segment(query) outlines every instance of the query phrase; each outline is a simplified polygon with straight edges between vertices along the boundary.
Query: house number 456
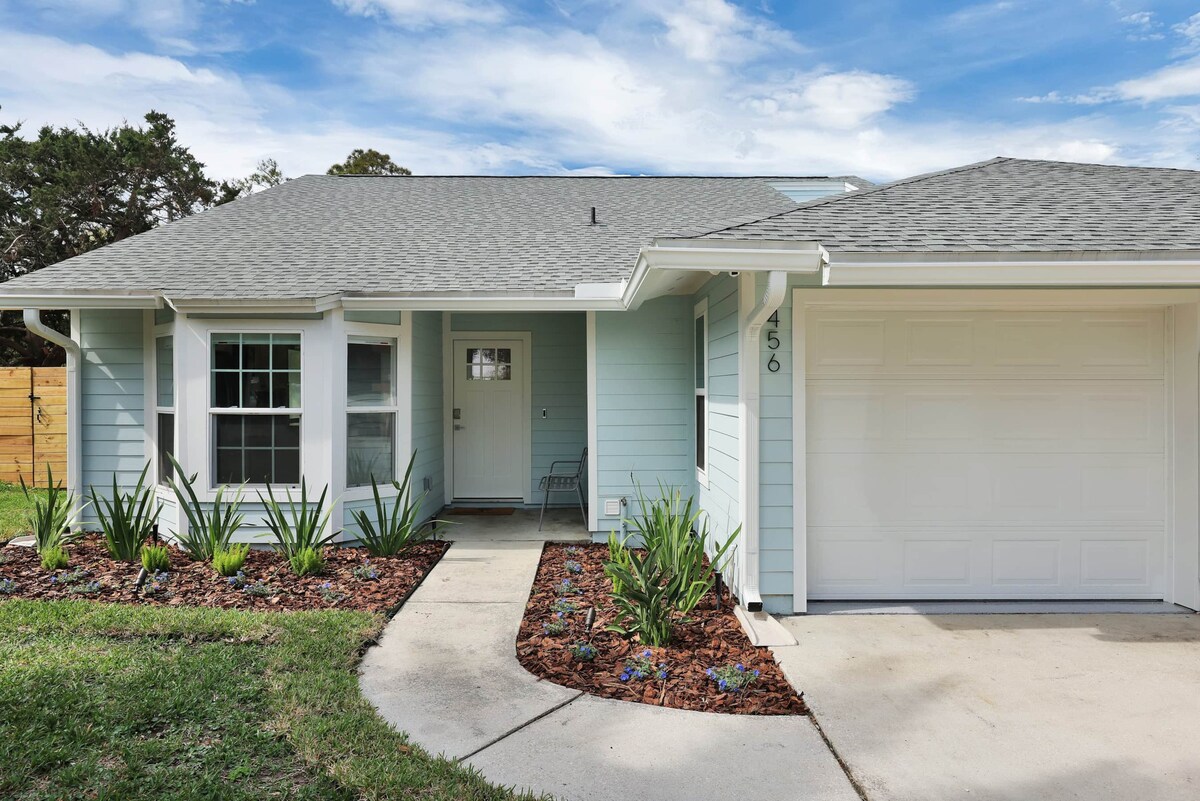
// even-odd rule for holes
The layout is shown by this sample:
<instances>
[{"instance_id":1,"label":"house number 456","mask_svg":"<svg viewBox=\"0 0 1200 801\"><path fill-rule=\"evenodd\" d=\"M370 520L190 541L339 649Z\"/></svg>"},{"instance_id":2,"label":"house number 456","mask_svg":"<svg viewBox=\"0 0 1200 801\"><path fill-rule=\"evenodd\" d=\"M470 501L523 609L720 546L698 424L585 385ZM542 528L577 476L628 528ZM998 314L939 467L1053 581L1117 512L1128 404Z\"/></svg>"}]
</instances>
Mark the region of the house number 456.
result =
<instances>
[{"instance_id":1,"label":"house number 456","mask_svg":"<svg viewBox=\"0 0 1200 801\"><path fill-rule=\"evenodd\" d=\"M778 333L779 323L779 312L775 311L767 321L773 326L773 329L769 329L766 336L767 346L770 351L774 351L778 349L780 345L780 341ZM775 353L771 353L767 362L767 369L773 373L777 372L781 369L781 365Z\"/></svg>"}]
</instances>

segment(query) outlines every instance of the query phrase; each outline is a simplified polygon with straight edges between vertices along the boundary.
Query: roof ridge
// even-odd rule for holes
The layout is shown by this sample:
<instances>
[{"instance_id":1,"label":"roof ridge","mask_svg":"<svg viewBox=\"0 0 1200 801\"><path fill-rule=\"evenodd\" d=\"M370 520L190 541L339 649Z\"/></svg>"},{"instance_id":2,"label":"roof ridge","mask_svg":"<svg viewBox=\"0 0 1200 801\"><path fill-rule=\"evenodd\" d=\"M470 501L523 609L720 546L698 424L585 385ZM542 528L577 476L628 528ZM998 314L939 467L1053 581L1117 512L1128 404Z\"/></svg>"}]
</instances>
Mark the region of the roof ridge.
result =
<instances>
[{"instance_id":1,"label":"roof ridge","mask_svg":"<svg viewBox=\"0 0 1200 801\"><path fill-rule=\"evenodd\" d=\"M851 179L877 186L868 180L854 175L833 175L815 174L799 175L777 174L725 175L682 174L674 175L591 175L529 174L498 175L478 174L389 175L352 174L332 175L317 173L306 173L292 180L316 178L340 179L355 178L410 179L555 179L572 180L576 179L665 180L674 179L697 180L794 180L817 181L842 180L846 181Z\"/></svg>"},{"instance_id":2,"label":"roof ridge","mask_svg":"<svg viewBox=\"0 0 1200 801\"><path fill-rule=\"evenodd\" d=\"M699 235L685 238L700 238L789 215L798 211L872 194L896 187L947 175L978 169L1003 162L1017 160L1007 157L995 157L988 160L918 175L846 193L815 199L798 205L792 209L755 220L712 230Z\"/></svg>"}]
</instances>

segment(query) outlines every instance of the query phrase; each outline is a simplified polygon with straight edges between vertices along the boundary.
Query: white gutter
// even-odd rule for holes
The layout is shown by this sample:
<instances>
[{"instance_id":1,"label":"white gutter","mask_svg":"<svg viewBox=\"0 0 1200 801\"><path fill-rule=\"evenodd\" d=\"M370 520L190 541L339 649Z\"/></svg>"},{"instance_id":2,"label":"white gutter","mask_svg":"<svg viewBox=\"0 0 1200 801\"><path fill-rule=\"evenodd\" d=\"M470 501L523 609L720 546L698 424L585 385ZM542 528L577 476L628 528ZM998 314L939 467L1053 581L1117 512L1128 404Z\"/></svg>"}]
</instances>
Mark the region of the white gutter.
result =
<instances>
[{"instance_id":1,"label":"white gutter","mask_svg":"<svg viewBox=\"0 0 1200 801\"><path fill-rule=\"evenodd\" d=\"M27 330L48 341L63 347L66 353L67 393L67 489L76 495L76 513L82 498L82 463L80 449L82 427L81 422L80 368L81 362L80 346L75 340L45 325L42 321L39 309L27 308L23 310L23 319ZM77 323L78 311L70 311L73 328Z\"/></svg>"},{"instance_id":2,"label":"white gutter","mask_svg":"<svg viewBox=\"0 0 1200 801\"><path fill-rule=\"evenodd\" d=\"M1131 287L1200 286L1200 261L1195 258L1171 260L1155 259L1066 259L988 260L982 256L976 259L960 257L946 259L832 260L828 265L823 284L836 287Z\"/></svg>"},{"instance_id":3,"label":"white gutter","mask_svg":"<svg viewBox=\"0 0 1200 801\"><path fill-rule=\"evenodd\" d=\"M771 270L768 274L766 288L757 304L746 314L740 351L740 388L739 508L741 512L743 549L741 599L747 611L758 612L763 608L760 587L760 536L759 525L760 509L759 464L760 442L760 387L761 383L760 336L763 326L782 304L786 293L788 272ZM755 287L755 275L746 274L741 277L739 298L752 298Z\"/></svg>"}]
</instances>

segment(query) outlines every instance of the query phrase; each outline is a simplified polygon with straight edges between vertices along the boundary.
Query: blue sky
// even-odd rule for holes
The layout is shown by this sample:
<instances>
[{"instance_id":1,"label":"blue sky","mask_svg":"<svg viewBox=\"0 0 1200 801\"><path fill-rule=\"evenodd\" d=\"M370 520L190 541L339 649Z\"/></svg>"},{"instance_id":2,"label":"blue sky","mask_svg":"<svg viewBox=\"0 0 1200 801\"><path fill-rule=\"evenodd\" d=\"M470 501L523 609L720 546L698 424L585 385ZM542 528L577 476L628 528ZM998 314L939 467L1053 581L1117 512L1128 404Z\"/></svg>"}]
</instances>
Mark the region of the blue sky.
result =
<instances>
[{"instance_id":1,"label":"blue sky","mask_svg":"<svg viewBox=\"0 0 1200 801\"><path fill-rule=\"evenodd\" d=\"M0 0L0 120L102 126L138 119L151 107L175 116L184 142L220 177L244 176L260 158L276 158L289 176L321 171L355 147L376 147L419 173L857 174L880 181L1003 155L1084 161L1200 167L1200 3L1117 0L1006 0L997 2L678 0Z\"/></svg>"}]
</instances>

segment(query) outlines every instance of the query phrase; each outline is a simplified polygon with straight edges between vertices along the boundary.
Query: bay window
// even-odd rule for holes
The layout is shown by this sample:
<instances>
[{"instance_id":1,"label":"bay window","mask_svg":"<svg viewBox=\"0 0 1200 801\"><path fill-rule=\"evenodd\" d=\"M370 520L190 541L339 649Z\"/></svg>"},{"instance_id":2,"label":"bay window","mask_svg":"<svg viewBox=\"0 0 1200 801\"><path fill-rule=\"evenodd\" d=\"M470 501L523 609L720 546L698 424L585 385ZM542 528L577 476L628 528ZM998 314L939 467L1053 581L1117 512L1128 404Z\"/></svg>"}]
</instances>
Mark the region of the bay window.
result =
<instances>
[{"instance_id":1,"label":"bay window","mask_svg":"<svg viewBox=\"0 0 1200 801\"><path fill-rule=\"evenodd\" d=\"M213 436L214 464L213 479L215 484L299 484L301 475L300 439L302 414L301 391L301 338L299 333L215 333L211 335L210 412Z\"/></svg>"},{"instance_id":2,"label":"bay window","mask_svg":"<svg viewBox=\"0 0 1200 801\"><path fill-rule=\"evenodd\" d=\"M347 465L346 487L370 486L373 480L382 486L396 479L396 428L397 406L396 369L396 339L352 335L348 340L346 363L347 375Z\"/></svg>"}]
</instances>

